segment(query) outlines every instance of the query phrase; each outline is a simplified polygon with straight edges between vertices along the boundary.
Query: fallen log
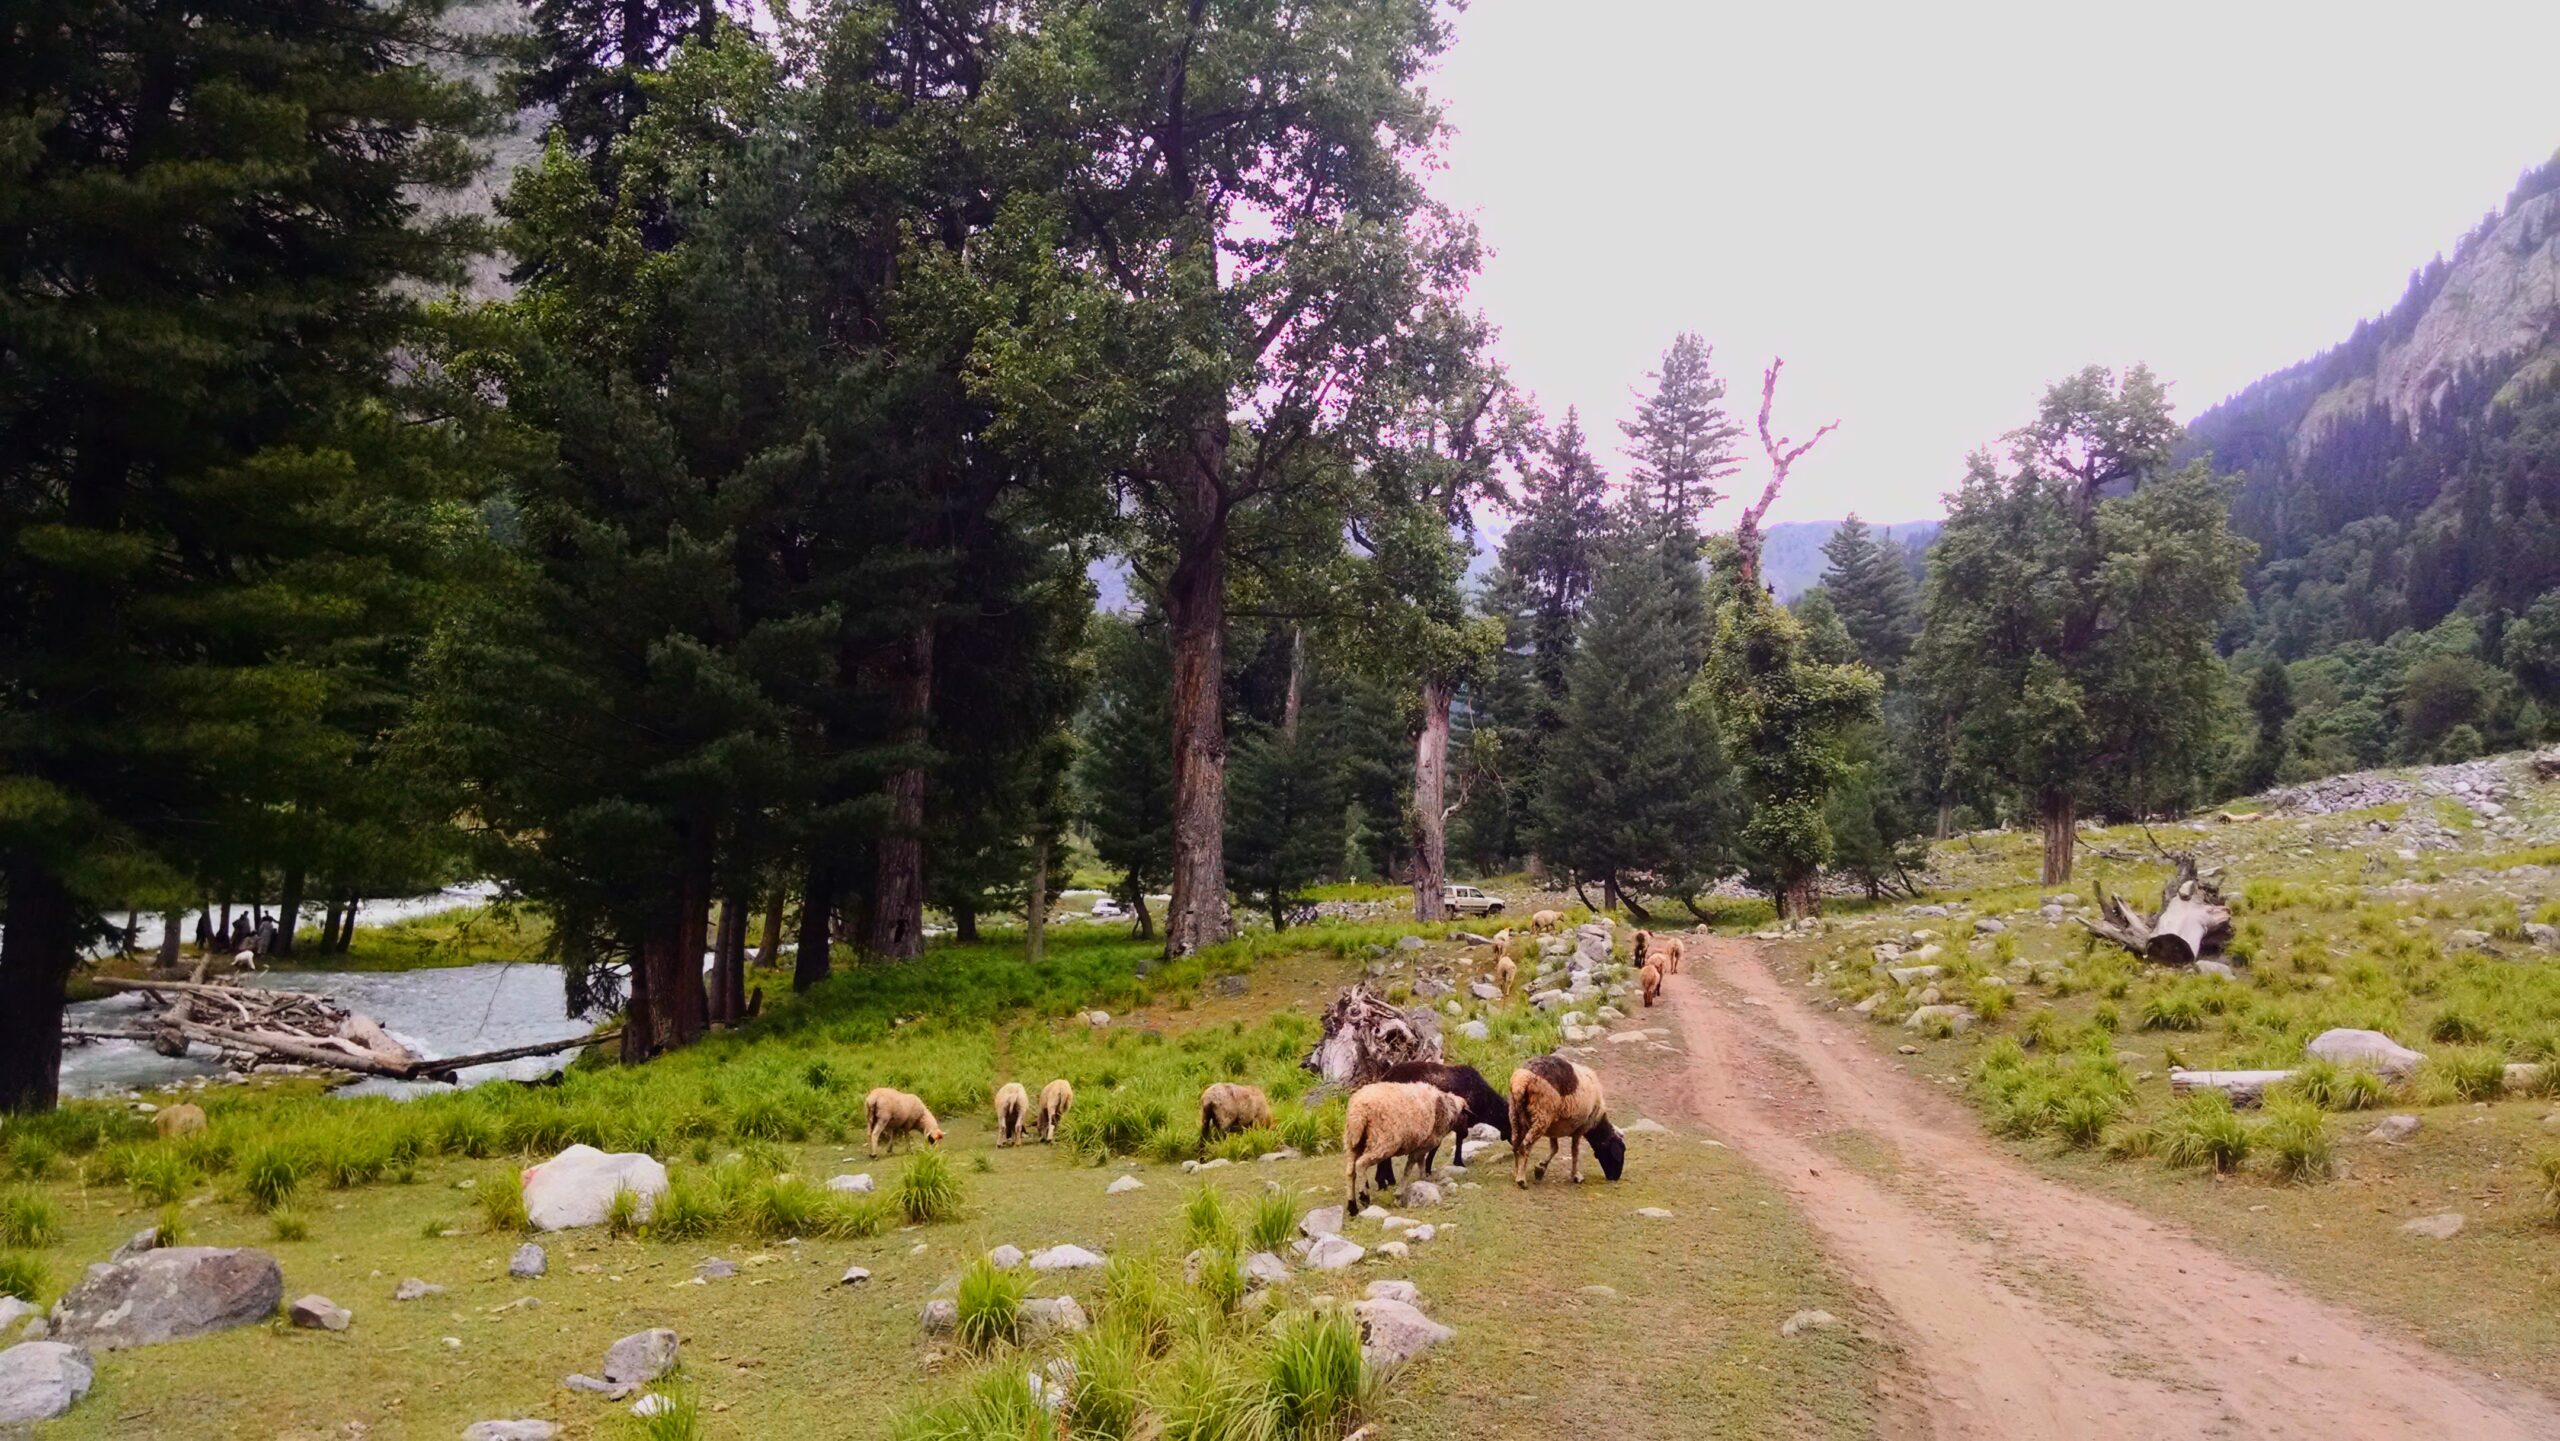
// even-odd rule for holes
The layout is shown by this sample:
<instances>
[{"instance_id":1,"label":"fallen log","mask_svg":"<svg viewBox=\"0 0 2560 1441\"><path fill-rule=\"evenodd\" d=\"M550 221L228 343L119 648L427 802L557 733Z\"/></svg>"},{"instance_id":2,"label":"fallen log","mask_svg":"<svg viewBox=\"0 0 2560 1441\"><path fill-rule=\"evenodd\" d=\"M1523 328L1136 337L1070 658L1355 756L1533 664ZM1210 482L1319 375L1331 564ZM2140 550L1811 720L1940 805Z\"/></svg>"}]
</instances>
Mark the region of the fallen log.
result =
<instances>
[{"instance_id":1,"label":"fallen log","mask_svg":"<svg viewBox=\"0 0 2560 1441\"><path fill-rule=\"evenodd\" d=\"M2218 1090L2229 1096L2234 1107L2251 1107L2261 1105L2267 1088L2284 1083L2296 1074L2291 1069L2273 1070L2192 1071L2173 1068L2169 1073L2172 1096L2184 1095L2203 1090Z\"/></svg>"},{"instance_id":2,"label":"fallen log","mask_svg":"<svg viewBox=\"0 0 2560 1441\"><path fill-rule=\"evenodd\" d=\"M2176 869L2165 884L2157 912L2147 915L2096 884L2098 918L2080 917L2081 926L2156 964L2184 966L2219 952L2232 936L2232 920L2215 883L2199 875L2192 855L2175 855Z\"/></svg>"},{"instance_id":3,"label":"fallen log","mask_svg":"<svg viewBox=\"0 0 2560 1441\"><path fill-rule=\"evenodd\" d=\"M229 1054L254 1059L267 1053L303 1063L402 1080L428 1080L458 1085L458 1072L471 1067L552 1054L618 1040L619 1028L582 1036L448 1057L417 1058L406 1062L385 1062L303 1044L294 1039L240 1032L189 1022L176 1027L190 1039L201 1040ZM72 1040L126 1040L154 1044L166 1030L83 1025L65 1028L63 1036Z\"/></svg>"}]
</instances>

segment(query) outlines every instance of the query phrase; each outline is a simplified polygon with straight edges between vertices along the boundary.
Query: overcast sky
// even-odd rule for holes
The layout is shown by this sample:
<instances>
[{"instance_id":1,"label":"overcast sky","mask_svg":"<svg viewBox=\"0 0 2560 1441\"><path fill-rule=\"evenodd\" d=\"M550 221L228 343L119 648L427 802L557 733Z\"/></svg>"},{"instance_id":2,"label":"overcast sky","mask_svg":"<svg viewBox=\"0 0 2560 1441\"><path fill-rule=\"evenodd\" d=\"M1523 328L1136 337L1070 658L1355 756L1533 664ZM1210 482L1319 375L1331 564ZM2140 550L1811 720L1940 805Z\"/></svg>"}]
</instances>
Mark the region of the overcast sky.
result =
<instances>
[{"instance_id":1,"label":"overcast sky","mask_svg":"<svg viewBox=\"0 0 2560 1441\"><path fill-rule=\"evenodd\" d=\"M1473 0L1435 85L1457 130L1436 190L1479 222L1494 252L1476 289L1515 376L1556 416L1573 403L1612 463L1632 390L1679 329L1704 333L1746 425L1770 355L1786 357L1777 420L1798 435L1833 417L1842 427L1795 470L1775 518L1934 516L1966 453L2026 419L2043 384L2084 364L2148 363L2168 380L2185 418L2266 372L2317 352L2396 299L2410 273L2501 202L2519 172L2560 148L2560 3L2077 3L1862 6L1681 0Z\"/></svg>"}]
</instances>

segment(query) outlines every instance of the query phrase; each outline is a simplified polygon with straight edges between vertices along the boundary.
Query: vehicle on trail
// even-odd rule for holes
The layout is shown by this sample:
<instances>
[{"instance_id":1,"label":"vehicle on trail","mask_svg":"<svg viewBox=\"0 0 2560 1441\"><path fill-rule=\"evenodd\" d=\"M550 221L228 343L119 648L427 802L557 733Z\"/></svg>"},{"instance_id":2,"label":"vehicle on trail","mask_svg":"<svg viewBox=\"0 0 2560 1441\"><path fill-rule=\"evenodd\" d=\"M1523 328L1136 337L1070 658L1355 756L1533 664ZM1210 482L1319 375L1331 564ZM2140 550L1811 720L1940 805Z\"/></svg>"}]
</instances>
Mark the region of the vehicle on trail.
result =
<instances>
[{"instance_id":1,"label":"vehicle on trail","mask_svg":"<svg viewBox=\"0 0 2560 1441\"><path fill-rule=\"evenodd\" d=\"M1499 897L1489 895L1476 887L1465 885L1451 885L1444 890L1444 909L1448 918L1455 919L1469 915L1498 915L1504 910L1504 901Z\"/></svg>"}]
</instances>

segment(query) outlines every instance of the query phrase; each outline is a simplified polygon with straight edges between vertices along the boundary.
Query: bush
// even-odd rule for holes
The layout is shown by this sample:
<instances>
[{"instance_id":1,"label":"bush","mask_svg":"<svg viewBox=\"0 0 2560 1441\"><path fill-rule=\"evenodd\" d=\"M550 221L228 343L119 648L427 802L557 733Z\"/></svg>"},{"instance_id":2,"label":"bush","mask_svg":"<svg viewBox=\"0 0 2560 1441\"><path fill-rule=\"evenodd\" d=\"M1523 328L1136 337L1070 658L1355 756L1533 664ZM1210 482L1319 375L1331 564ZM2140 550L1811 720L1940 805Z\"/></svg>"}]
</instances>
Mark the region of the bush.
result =
<instances>
[{"instance_id":1,"label":"bush","mask_svg":"<svg viewBox=\"0 0 2560 1441\"><path fill-rule=\"evenodd\" d=\"M40 1257L22 1252L0 1252L0 1296L12 1297L31 1303L40 1302L48 1282L46 1269Z\"/></svg>"},{"instance_id":2,"label":"bush","mask_svg":"<svg viewBox=\"0 0 2560 1441\"><path fill-rule=\"evenodd\" d=\"M21 1187L0 1193L0 1249L39 1249L53 1244L60 1239L62 1228L59 1212L52 1202L30 1188Z\"/></svg>"},{"instance_id":3,"label":"bush","mask_svg":"<svg viewBox=\"0 0 2560 1441\"><path fill-rule=\"evenodd\" d=\"M1302 1315L1283 1323L1273 1338L1264 1366L1267 1403L1274 1423L1281 1436L1300 1437L1336 1434L1368 1411L1375 1400L1375 1382L1362 1354L1359 1330L1346 1311Z\"/></svg>"},{"instance_id":4,"label":"bush","mask_svg":"<svg viewBox=\"0 0 2560 1441\"><path fill-rule=\"evenodd\" d=\"M279 1206L270 1210L269 1217L274 1241L283 1242L299 1242L309 1239L310 1229L307 1220L298 1212L287 1206Z\"/></svg>"},{"instance_id":5,"label":"bush","mask_svg":"<svg viewBox=\"0 0 2560 1441\"><path fill-rule=\"evenodd\" d=\"M151 1205L166 1205L183 1199L199 1179L196 1167L183 1153L164 1147L150 1147L134 1158L126 1168L125 1180L138 1198Z\"/></svg>"},{"instance_id":6,"label":"bush","mask_svg":"<svg viewBox=\"0 0 2560 1441\"><path fill-rule=\"evenodd\" d=\"M916 1155L901 1178L895 1195L899 1210L909 1224L927 1224L956 1218L961 1212L963 1201L960 1181L939 1151L926 1151Z\"/></svg>"},{"instance_id":7,"label":"bush","mask_svg":"<svg viewBox=\"0 0 2560 1441\"><path fill-rule=\"evenodd\" d=\"M2199 1091L2176 1103L2160 1124L2156 1152L2168 1165L2183 1168L2200 1168L2219 1173L2234 1170L2244 1163L2251 1149L2252 1134L2233 1110L2229 1096L2219 1091Z\"/></svg>"},{"instance_id":8,"label":"bush","mask_svg":"<svg viewBox=\"0 0 2560 1441\"><path fill-rule=\"evenodd\" d=\"M2266 1108L2266 1119L2258 1139L2269 1154L2270 1169L2282 1180L2297 1182L2324 1179L2332 1173L2334 1147L2326 1127L2326 1115L2320 1107L2304 1100L2269 1099Z\"/></svg>"},{"instance_id":9,"label":"bush","mask_svg":"<svg viewBox=\"0 0 2560 1441\"><path fill-rule=\"evenodd\" d=\"M261 1211L271 1212L287 1204L300 1187L307 1169L307 1162L300 1150L285 1144L270 1142L259 1145L247 1153L241 1164L240 1179L243 1193L254 1207Z\"/></svg>"},{"instance_id":10,"label":"bush","mask_svg":"<svg viewBox=\"0 0 2560 1441\"><path fill-rule=\"evenodd\" d=\"M1021 1306L1028 1288L1028 1276L1019 1270L1000 1270L982 1256L962 1274L957 1294L957 1336L965 1347L980 1353L1015 1342L1019 1335Z\"/></svg>"}]
</instances>

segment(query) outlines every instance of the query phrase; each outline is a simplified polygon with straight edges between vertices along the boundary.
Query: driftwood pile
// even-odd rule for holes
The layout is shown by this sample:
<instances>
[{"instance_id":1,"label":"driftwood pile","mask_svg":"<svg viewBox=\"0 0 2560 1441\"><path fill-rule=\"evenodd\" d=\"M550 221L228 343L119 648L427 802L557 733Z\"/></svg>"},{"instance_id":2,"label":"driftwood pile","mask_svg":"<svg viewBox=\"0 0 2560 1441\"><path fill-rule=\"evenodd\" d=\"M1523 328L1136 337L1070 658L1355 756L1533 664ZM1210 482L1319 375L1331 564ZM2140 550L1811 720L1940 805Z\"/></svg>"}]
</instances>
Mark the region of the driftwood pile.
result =
<instances>
[{"instance_id":1,"label":"driftwood pile","mask_svg":"<svg viewBox=\"0 0 2560 1441\"><path fill-rule=\"evenodd\" d=\"M1390 1066L1409 1061L1441 1061L1442 1040L1436 1015L1427 1010L1408 1012L1394 1006L1364 983L1356 983L1342 990L1323 1014L1323 1036L1302 1063L1303 1067L1348 1092L1378 1079Z\"/></svg>"},{"instance_id":2,"label":"driftwood pile","mask_svg":"<svg viewBox=\"0 0 2560 1441\"><path fill-rule=\"evenodd\" d=\"M199 981L103 979L98 983L110 989L143 994L162 1007L159 1013L131 1027L78 1026L66 1029L67 1039L119 1039L145 1042L165 1056L183 1056L192 1042L216 1047L227 1063L242 1071L261 1063L288 1062L403 1080L421 1079L455 1083L464 1067L576 1049L610 1036L582 1037L454 1057L420 1056L371 1017L350 1011L326 995Z\"/></svg>"},{"instance_id":3,"label":"driftwood pile","mask_svg":"<svg viewBox=\"0 0 2560 1441\"><path fill-rule=\"evenodd\" d=\"M2146 915L2120 898L2107 895L2102 885L2096 888L2099 919L2081 919L2082 926L2150 962L2183 967L2220 952L2233 933L2231 915L2214 880L2200 876L2193 856L2178 855L2175 871L2165 884L2157 910Z\"/></svg>"}]
</instances>

